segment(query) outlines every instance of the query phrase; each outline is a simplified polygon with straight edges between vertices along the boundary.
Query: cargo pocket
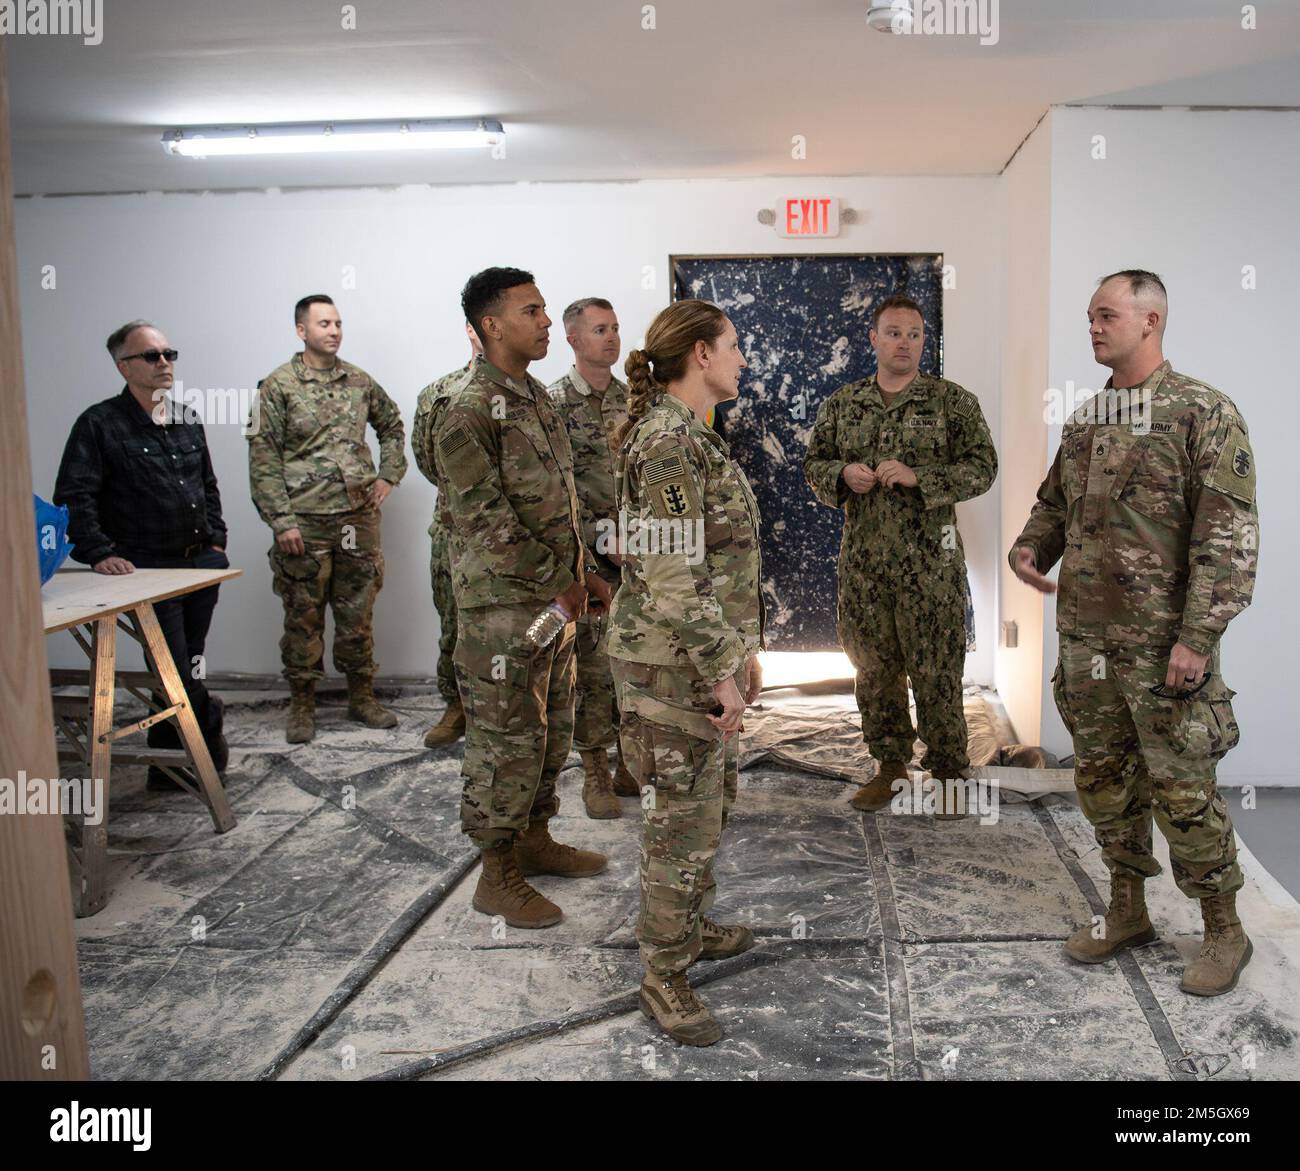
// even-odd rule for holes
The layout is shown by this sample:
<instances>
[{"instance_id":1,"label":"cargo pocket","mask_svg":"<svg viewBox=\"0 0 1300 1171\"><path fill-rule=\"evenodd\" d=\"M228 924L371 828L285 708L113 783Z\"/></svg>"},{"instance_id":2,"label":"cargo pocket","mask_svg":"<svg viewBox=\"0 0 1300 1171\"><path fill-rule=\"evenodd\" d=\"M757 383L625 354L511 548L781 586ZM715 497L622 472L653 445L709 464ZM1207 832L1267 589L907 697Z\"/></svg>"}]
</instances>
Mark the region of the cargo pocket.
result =
<instances>
[{"instance_id":1,"label":"cargo pocket","mask_svg":"<svg viewBox=\"0 0 1300 1171\"><path fill-rule=\"evenodd\" d=\"M647 733L652 768L647 782L657 790L667 790L676 794L687 795L693 791L700 774L699 763L696 758L691 736L682 731L644 722Z\"/></svg>"},{"instance_id":2,"label":"cargo pocket","mask_svg":"<svg viewBox=\"0 0 1300 1171\"><path fill-rule=\"evenodd\" d=\"M1218 677L1209 681L1200 693L1188 700L1174 701L1181 710L1181 717L1171 727L1171 739L1174 750L1180 755L1195 758L1219 759L1239 743L1240 731L1231 703L1235 693Z\"/></svg>"},{"instance_id":3,"label":"cargo pocket","mask_svg":"<svg viewBox=\"0 0 1300 1171\"><path fill-rule=\"evenodd\" d=\"M484 713L480 703L480 718L490 728L505 734L525 735L538 727L539 704L533 688L534 675L539 668L543 651L540 647L531 658L512 647L511 653L503 654L490 671L494 701L490 712Z\"/></svg>"},{"instance_id":4,"label":"cargo pocket","mask_svg":"<svg viewBox=\"0 0 1300 1171\"><path fill-rule=\"evenodd\" d=\"M636 713L625 712L621 714L619 730L619 743L625 767L636 782L639 790L652 783L653 767L653 746L646 733L647 725Z\"/></svg>"},{"instance_id":5,"label":"cargo pocket","mask_svg":"<svg viewBox=\"0 0 1300 1171\"><path fill-rule=\"evenodd\" d=\"M1059 714L1069 733L1073 736L1075 731L1075 722L1069 711L1065 693L1063 664L1058 660L1051 682L1052 695Z\"/></svg>"},{"instance_id":6,"label":"cargo pocket","mask_svg":"<svg viewBox=\"0 0 1300 1171\"><path fill-rule=\"evenodd\" d=\"M321 564L318 558L308 551L302 554L291 554L283 552L277 547L273 547L268 554L273 573L289 581L302 582L313 582L321 575Z\"/></svg>"},{"instance_id":7,"label":"cargo pocket","mask_svg":"<svg viewBox=\"0 0 1300 1171\"><path fill-rule=\"evenodd\" d=\"M273 576L273 592L295 609L314 610L319 604L320 579L323 571L320 560L309 551L302 554L286 554L276 546L270 550L268 555Z\"/></svg>"},{"instance_id":8,"label":"cargo pocket","mask_svg":"<svg viewBox=\"0 0 1300 1171\"><path fill-rule=\"evenodd\" d=\"M497 768L494 762L482 756L480 752L467 752L462 763L461 819L464 825L472 830L510 826L512 811L509 806L509 787L498 782Z\"/></svg>"},{"instance_id":9,"label":"cargo pocket","mask_svg":"<svg viewBox=\"0 0 1300 1171\"><path fill-rule=\"evenodd\" d=\"M634 711L624 710L620 725L620 738L626 766L641 788L648 786L684 795L691 794L699 775L699 764L691 736L683 731L650 721Z\"/></svg>"}]
</instances>

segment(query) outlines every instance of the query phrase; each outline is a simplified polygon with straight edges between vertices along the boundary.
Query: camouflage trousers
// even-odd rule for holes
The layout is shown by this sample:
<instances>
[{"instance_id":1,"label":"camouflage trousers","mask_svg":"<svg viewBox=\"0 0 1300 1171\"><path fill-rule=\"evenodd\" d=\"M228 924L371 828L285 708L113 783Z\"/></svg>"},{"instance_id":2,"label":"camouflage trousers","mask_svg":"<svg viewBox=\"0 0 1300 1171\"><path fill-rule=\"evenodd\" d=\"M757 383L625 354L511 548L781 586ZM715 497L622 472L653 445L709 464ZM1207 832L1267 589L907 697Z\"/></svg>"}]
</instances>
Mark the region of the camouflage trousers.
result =
<instances>
[{"instance_id":1,"label":"camouflage trousers","mask_svg":"<svg viewBox=\"0 0 1300 1171\"><path fill-rule=\"evenodd\" d=\"M737 792L739 736L724 740L705 715L716 703L711 686L694 674L680 669L610 659L621 708L620 739L626 765L643 790L644 828L640 866L641 904L636 933L644 966L659 975L683 971L698 957L701 947L700 920L715 899L714 859Z\"/></svg>"},{"instance_id":2,"label":"camouflage trousers","mask_svg":"<svg viewBox=\"0 0 1300 1171\"><path fill-rule=\"evenodd\" d=\"M577 675L574 736L574 747L581 751L612 747L618 740L619 714L609 656L606 651L607 617L595 617L589 614L578 619L576 641Z\"/></svg>"},{"instance_id":3,"label":"camouflage trousers","mask_svg":"<svg viewBox=\"0 0 1300 1171\"><path fill-rule=\"evenodd\" d=\"M1052 683L1056 705L1073 738L1077 794L1111 872L1151 878L1161 872L1152 852L1152 817L1168 841L1174 881L1186 896L1200 898L1231 893L1242 886L1232 821L1215 781L1216 761L1238 742L1239 733L1231 704L1232 693L1218 675L1217 648L1207 667L1213 676L1201 691L1189 699L1162 699L1151 694L1150 687L1165 680L1169 649L1125 648L1104 653L1074 638L1061 637L1059 662Z\"/></svg>"},{"instance_id":4,"label":"camouflage trousers","mask_svg":"<svg viewBox=\"0 0 1300 1171\"><path fill-rule=\"evenodd\" d=\"M431 547L430 569L433 601L439 617L440 627L438 643L439 653L436 671L438 689L442 698L449 703L459 701L453 657L457 636L457 610L453 591L450 565L448 535L444 527L435 520L430 529Z\"/></svg>"},{"instance_id":5,"label":"camouflage trousers","mask_svg":"<svg viewBox=\"0 0 1300 1171\"><path fill-rule=\"evenodd\" d=\"M335 669L349 675L373 676L376 667L373 651L373 606L384 579L379 509L369 509L326 515L298 515L298 525L306 550L301 555L285 554L274 544L268 553L275 591L284 606L284 633L280 641L284 675L292 682L314 681L323 677L325 612L328 605L334 616L333 658Z\"/></svg>"},{"instance_id":6,"label":"camouflage trousers","mask_svg":"<svg viewBox=\"0 0 1300 1171\"><path fill-rule=\"evenodd\" d=\"M568 759L573 733L575 668L573 623L568 624L548 647L538 649L525 638L526 629L543 606L533 603L460 609L454 659L458 688L466 713L461 829L479 849L512 839L534 822L549 820L559 809L555 780Z\"/></svg>"},{"instance_id":7,"label":"camouflage trousers","mask_svg":"<svg viewBox=\"0 0 1300 1171\"><path fill-rule=\"evenodd\" d=\"M943 779L968 766L967 731L962 702L962 680L966 649L964 568L958 561L956 574L950 566L936 566L933 574L887 576L874 573L840 577L837 635L856 672L855 691L864 740L877 760L910 762L918 735L927 747L921 765ZM916 703L917 727L914 732L908 704L908 678Z\"/></svg>"}]
</instances>

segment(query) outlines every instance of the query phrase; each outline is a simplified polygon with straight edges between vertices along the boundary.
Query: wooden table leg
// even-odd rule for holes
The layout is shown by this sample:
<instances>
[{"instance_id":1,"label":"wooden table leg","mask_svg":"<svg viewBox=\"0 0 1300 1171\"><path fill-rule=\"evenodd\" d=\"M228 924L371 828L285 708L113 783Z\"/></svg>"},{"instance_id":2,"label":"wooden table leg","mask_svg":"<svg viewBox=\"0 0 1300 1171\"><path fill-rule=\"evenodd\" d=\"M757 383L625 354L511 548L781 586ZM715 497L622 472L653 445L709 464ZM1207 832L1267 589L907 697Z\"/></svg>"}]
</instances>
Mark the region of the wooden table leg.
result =
<instances>
[{"instance_id":1,"label":"wooden table leg","mask_svg":"<svg viewBox=\"0 0 1300 1171\"><path fill-rule=\"evenodd\" d=\"M112 744L106 737L113 725L116 647L116 617L99 618L94 623L89 694L88 746L90 753L90 777L100 792L100 819L98 825L81 824L82 853L81 864L81 891L73 890L76 915L82 917L93 915L104 907L107 897L107 838Z\"/></svg>"},{"instance_id":2,"label":"wooden table leg","mask_svg":"<svg viewBox=\"0 0 1300 1171\"><path fill-rule=\"evenodd\" d=\"M152 603L143 603L132 611L138 623L152 667L164 688L169 704L179 706L176 716L181 738L193 762L202 794L209 807L217 832L226 832L234 827L236 821L189 702L187 693L157 620Z\"/></svg>"}]
</instances>

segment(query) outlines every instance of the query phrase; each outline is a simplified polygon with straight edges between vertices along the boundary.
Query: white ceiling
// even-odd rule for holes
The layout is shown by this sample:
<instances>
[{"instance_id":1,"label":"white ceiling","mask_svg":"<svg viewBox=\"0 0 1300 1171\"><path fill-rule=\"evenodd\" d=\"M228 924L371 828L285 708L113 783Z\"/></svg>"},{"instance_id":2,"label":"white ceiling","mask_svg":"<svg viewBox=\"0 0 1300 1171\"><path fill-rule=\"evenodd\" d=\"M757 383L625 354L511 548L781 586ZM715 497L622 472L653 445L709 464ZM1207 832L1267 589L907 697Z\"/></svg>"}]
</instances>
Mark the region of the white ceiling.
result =
<instances>
[{"instance_id":1,"label":"white ceiling","mask_svg":"<svg viewBox=\"0 0 1300 1171\"><path fill-rule=\"evenodd\" d=\"M1240 29L1240 4L1226 0L1000 0L998 45L984 47L974 37L890 36L866 27L867 0L657 0L655 30L642 30L642 0L356 0L358 29L342 31L337 0L105 0L105 36L97 47L64 37L10 37L8 42L15 187L19 194L335 185L827 174L995 174L1052 104L1300 106L1300 2L1258 0L1258 32ZM494 160L484 152L194 160L168 156L158 142L163 129L183 125L403 117L498 117L507 127L507 158ZM791 159L791 138L806 135L807 160Z\"/></svg>"}]
</instances>

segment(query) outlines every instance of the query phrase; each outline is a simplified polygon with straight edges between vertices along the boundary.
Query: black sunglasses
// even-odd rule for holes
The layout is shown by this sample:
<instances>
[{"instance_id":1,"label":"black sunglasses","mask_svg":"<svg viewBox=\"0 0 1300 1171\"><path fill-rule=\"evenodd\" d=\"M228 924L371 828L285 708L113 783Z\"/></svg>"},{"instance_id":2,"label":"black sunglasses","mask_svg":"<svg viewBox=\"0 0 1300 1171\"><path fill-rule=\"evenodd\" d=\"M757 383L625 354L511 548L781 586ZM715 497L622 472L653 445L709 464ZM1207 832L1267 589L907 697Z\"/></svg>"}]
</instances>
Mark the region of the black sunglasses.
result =
<instances>
[{"instance_id":1,"label":"black sunglasses","mask_svg":"<svg viewBox=\"0 0 1300 1171\"><path fill-rule=\"evenodd\" d=\"M1212 676L1208 671L1199 684L1194 688L1182 691L1171 689L1163 682L1157 684L1149 688L1150 693L1159 698L1181 700L1187 699L1199 693L1206 685Z\"/></svg>"},{"instance_id":2,"label":"black sunglasses","mask_svg":"<svg viewBox=\"0 0 1300 1171\"><path fill-rule=\"evenodd\" d=\"M179 355L177 350L168 348L164 350L150 349L134 355L123 356L120 360L142 359L154 365L158 365L163 358L170 363L175 363Z\"/></svg>"}]
</instances>

